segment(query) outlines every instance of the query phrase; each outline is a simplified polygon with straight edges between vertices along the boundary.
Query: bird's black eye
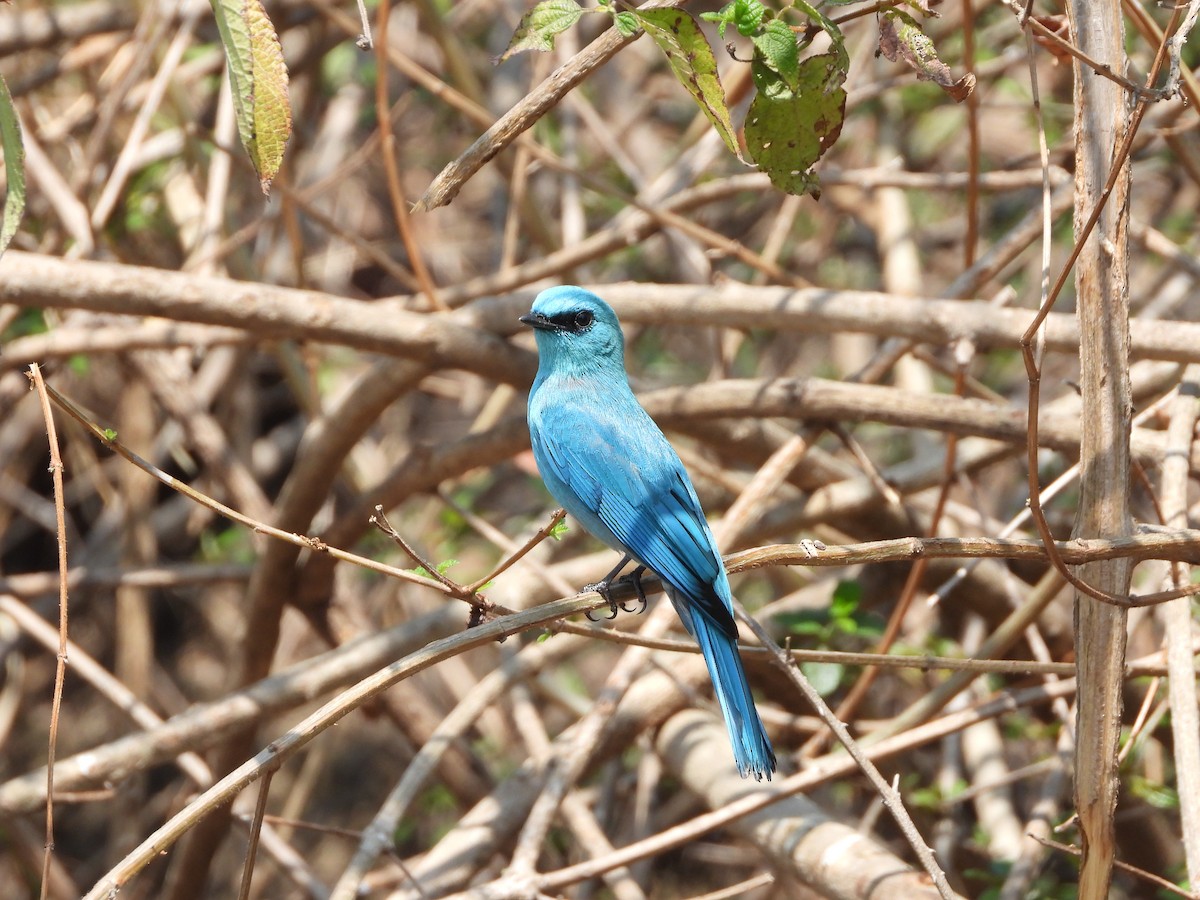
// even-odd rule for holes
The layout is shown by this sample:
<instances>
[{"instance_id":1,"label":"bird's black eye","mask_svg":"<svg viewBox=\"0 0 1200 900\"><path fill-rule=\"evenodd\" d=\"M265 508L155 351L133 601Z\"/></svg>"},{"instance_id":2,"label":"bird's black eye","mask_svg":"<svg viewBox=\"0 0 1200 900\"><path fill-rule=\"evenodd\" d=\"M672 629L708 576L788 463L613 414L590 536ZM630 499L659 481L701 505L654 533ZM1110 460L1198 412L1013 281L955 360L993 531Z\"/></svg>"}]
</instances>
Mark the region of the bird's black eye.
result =
<instances>
[{"instance_id":1,"label":"bird's black eye","mask_svg":"<svg viewBox=\"0 0 1200 900\"><path fill-rule=\"evenodd\" d=\"M574 317L574 325L576 329L581 330L585 329L592 324L594 317L591 311L587 310L579 310Z\"/></svg>"}]
</instances>

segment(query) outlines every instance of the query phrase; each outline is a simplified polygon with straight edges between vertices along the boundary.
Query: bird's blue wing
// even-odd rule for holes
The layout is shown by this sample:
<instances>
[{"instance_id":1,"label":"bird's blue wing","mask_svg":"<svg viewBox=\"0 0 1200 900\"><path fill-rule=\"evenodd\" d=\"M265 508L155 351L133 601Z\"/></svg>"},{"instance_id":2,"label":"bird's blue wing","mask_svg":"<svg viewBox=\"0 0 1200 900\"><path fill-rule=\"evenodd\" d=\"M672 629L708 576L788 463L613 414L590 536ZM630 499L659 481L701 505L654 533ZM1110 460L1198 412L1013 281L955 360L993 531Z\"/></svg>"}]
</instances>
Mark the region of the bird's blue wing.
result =
<instances>
[{"instance_id":1,"label":"bird's blue wing","mask_svg":"<svg viewBox=\"0 0 1200 900\"><path fill-rule=\"evenodd\" d=\"M557 500L595 536L636 559L659 574L686 629L695 636L704 656L731 739L740 773L770 778L777 762L757 711L739 654L729 586L721 560L694 490L677 454L657 427L628 391L605 391L604 385L586 389L580 380L562 379L535 387L529 417L533 449L545 483Z\"/></svg>"},{"instance_id":2,"label":"bird's blue wing","mask_svg":"<svg viewBox=\"0 0 1200 900\"><path fill-rule=\"evenodd\" d=\"M563 505L593 531L588 519L598 519L625 550L687 598L694 611L703 615L732 637L737 635L727 588L720 556L694 490L677 454L644 410L622 410L620 417L594 405L585 411L566 403L543 409L533 442L547 483ZM559 496L552 485L556 480L574 496ZM578 503L583 510L571 509Z\"/></svg>"}]
</instances>

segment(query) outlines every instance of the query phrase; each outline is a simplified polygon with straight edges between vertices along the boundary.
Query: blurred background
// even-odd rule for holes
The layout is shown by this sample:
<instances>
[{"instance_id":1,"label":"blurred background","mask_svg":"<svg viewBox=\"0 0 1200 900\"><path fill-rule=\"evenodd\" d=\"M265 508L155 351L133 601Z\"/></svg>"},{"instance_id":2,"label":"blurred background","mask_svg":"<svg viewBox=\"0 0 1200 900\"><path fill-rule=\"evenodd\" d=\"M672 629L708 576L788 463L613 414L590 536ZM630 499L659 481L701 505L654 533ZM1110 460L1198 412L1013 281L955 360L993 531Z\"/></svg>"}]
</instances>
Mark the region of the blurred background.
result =
<instances>
[{"instance_id":1,"label":"blurred background","mask_svg":"<svg viewBox=\"0 0 1200 900\"><path fill-rule=\"evenodd\" d=\"M516 319L549 284L583 283L612 300L625 323L630 377L687 464L725 552L812 538L831 546L910 536L1037 536L1030 523L1023 419L1029 387L1016 338L1040 302L1044 254L1056 275L1072 247L1073 100L1070 58L1047 37L1031 44L1049 165L1042 169L1027 42L1013 10L1000 3L942 3L921 24L956 78L974 72L976 91L964 103L880 54L876 5L830 6L851 57L845 127L817 168L821 198L786 196L727 150L648 38L625 46L466 182L449 206L410 211L438 174L490 125L610 27L608 15L587 15L546 53L525 53L493 66L528 7L508 0L392 3L371 51L355 46L363 25L351 2L268 2L287 66L294 132L268 197L238 140L222 48L208 3L18 2L0 7L0 67L23 123L29 203L21 229L0 265L0 810L0 894L19 899L41 890L46 757L57 648L57 539L44 417L24 372L29 364L152 465L251 518L403 569L435 568L462 586L480 582L549 521L554 507L529 455L523 405L537 359ZM619 640L648 621L625 613L583 635L537 630L451 655L348 714L275 772L266 800L266 828L242 884L257 787L209 816L121 890L121 897L445 896L529 863L553 873L718 809L741 789L723 734L693 750L674 743L681 709L719 723L699 658L671 646L638 656ZM59 724L54 847L45 896L79 897L194 796L360 678L467 626L463 600L274 540L176 493L104 446L61 412L72 645ZM956 889L967 896L1074 897L1075 857L1031 841L1071 816L1071 691L1014 701L1005 714L924 738L918 729L943 715L1068 678L1073 654L1070 591L1043 560L759 567L734 577L735 594L778 641L798 649L997 659L971 678L937 669L804 661L801 668L857 735L913 734L912 744L883 763ZM1135 517L1159 524L1170 406L1192 358L1173 341L1200 311L1196 241L1200 155L1194 97L1153 104L1132 148L1131 309L1146 329L1135 366ZM858 774L813 783L798 806L768 807L783 838L745 822L695 834L619 868L538 889L554 897L868 896L828 880L799 842L825 820L872 839L878 872L916 862L870 784ZM1128 735L1117 821L1120 859L1176 884L1186 881L1166 680L1147 668L1125 682ZM481 589L488 600L516 610L573 594L617 561L572 521ZM1045 511L1054 533L1069 538L1078 498L1073 476L1081 414L1070 335L1046 356L1041 386L1041 485L1067 476ZM764 654L745 657L785 776L834 750L823 725ZM749 100L748 43L706 26L738 124ZM1170 10L1128 10L1129 79L1144 80ZM576 767L548 831L523 831L548 775ZM1131 616L1129 659L1158 653L1167 629L1157 606ZM368 523L377 503L423 562L418 563ZM1162 888L1120 871L1112 896L1155 896ZM1157 561L1138 568L1139 590L1160 590L1169 568ZM411 763L437 732L448 741L420 778ZM1035 5L1044 28L1066 32L1061 8ZM597 706L605 686L628 669L632 687ZM1072 327L1071 279L1051 324ZM988 645L1016 609L1029 620ZM1044 202L1054 211L1050 244L1042 243ZM579 749L580 723L604 725ZM373 819L383 844L362 850ZM1187 92L1196 49L1184 47Z\"/></svg>"}]
</instances>

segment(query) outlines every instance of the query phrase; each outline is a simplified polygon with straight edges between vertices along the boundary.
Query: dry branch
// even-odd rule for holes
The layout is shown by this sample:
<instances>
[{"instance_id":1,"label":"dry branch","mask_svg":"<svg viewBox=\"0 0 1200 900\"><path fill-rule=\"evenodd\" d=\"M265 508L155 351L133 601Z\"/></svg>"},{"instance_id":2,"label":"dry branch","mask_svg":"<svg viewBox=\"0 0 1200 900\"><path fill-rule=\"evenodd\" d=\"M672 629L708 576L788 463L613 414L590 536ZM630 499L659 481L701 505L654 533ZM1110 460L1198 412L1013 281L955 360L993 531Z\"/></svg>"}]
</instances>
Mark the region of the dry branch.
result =
<instances>
[{"instance_id":1,"label":"dry branch","mask_svg":"<svg viewBox=\"0 0 1200 900\"><path fill-rule=\"evenodd\" d=\"M1133 527L1128 485L1131 467L1130 437L1132 410L1129 375L1128 202L1130 175L1128 157L1112 160L1112 148L1120 147L1130 125L1126 92L1074 59L1076 159L1075 223L1076 243L1083 243L1075 271L1080 338L1081 390L1085 415L1080 443L1080 505L1074 537L1122 537ZM1077 591L1075 598L1076 653L1080 688L1076 722L1075 795L1083 851L1079 891L1081 900L1102 900L1109 895L1112 865L1117 850L1114 821L1119 781L1117 762L1123 700L1120 675L1125 659L1127 612ZM1119 0L1096 4L1073 0L1066 5L1073 36L1079 47L1116 71L1124 68L1124 29ZM1132 569L1126 560L1115 560L1081 566L1078 578L1106 593L1126 595ZM1096 232L1089 236L1084 225L1100 209ZM1111 168L1115 191L1106 197Z\"/></svg>"},{"instance_id":2,"label":"dry branch","mask_svg":"<svg viewBox=\"0 0 1200 900\"><path fill-rule=\"evenodd\" d=\"M521 404L536 360L516 321L546 283L589 283L619 310L638 393L678 446L737 574L734 588L797 664L817 664L840 702L858 666L879 673L848 727L908 790L947 789L957 773L978 798L992 775L955 756L954 730L1003 716L983 739L1014 785L1003 812L1045 838L1068 812L1068 764L1026 765L1070 750L1074 662L1064 571L1133 568L1140 599L1188 585L1200 544L1188 523L1190 474L1200 472L1184 366L1200 366L1195 229L1200 200L1195 76L1181 70L1185 103L1133 84L1134 72L1168 72L1199 0L1162 14L1123 0L1133 31L1111 57L1085 33L1024 9L946 4L921 27L999 103L952 109L935 88L869 53L879 11L868 3L837 16L854 59L844 133L821 161L822 202L780 197L763 173L740 168L651 42L619 39L607 15L585 15L554 53L478 66L534 1L390 4L377 8L375 64L351 45L369 27L333 1L267 3L290 69L296 133L268 204L236 140L221 51L202 0L171 5L0 3L0 65L23 124L30 189L25 220L0 268L0 607L0 802L10 839L0 850L0 883L44 889L70 899L160 826L195 828L122 891L177 900L229 894L325 896L330 890L431 897L479 886L495 894L640 897L792 893L799 872L826 893L836 884L803 855L813 835L784 813L817 814L878 831L897 873L913 863L845 756L830 756L765 791L774 802L756 811L727 794L724 736L697 742L680 781L678 727L710 711L705 667L686 635L639 635L645 619L545 624L550 643L475 644L462 596L500 615L568 595L612 567L573 523L488 584L550 508L531 465ZM1185 600L1133 615L1132 662L1103 674L1142 710L1119 777L1137 824L1114 823L1130 861L1178 879L1186 853L1195 884L1194 735L1195 627ZM1129 482L1115 469L1107 486L1143 525L1066 541L1079 506L1076 460L1092 466L1108 449L1084 434L1103 430L1091 360L1080 378L1079 345L1129 320L1107 390L1129 369L1131 408ZM1070 312L1071 251L1119 276L1122 234L1104 220L1098 256L1069 233L1091 215L1075 181L1129 209L1131 310L1099 313L1084 289ZM75 568L60 580L42 420L18 368L33 361L94 417L63 431L65 525ZM979 809L950 795L917 818L956 888L971 896L1000 886L966 835L987 825ZM745 646L745 662L784 769L820 728L761 647ZM57 645L52 602L63 584L73 593L52 853L34 827L46 807L45 741ZM340 691L439 638L446 656L283 762L271 739L306 740L364 696ZM1141 101L1128 139L1072 122L1108 101L1071 97L1076 78ZM1047 849L1024 840L1001 896L1068 890L1069 865L1039 871ZM442 579L382 575L395 552L365 530L377 503L430 572L456 558ZM1028 387L1017 361L1044 280L1046 354ZM754 82L748 66L716 49L735 124ZM232 772L261 781L229 814L234 781L176 819L194 788ZM145 460L157 482L109 451L106 425ZM1142 787L1181 791L1181 814L1141 802ZM1102 175L1115 150L1134 172L1134 191ZM866 652L883 620L899 644L890 657ZM283 730L325 701L329 716L301 736ZM404 215L404 196L445 200L433 213ZM615 670L629 686L613 709L601 689ZM1030 540L1029 473L1046 545ZM809 535L829 545L814 559L790 542ZM1079 13L1118 20L1114 0ZM1171 716L1155 682L1170 668ZM1010 686L982 701L983 675ZM1118 870L1113 891L1141 889ZM1072 162L1074 138L1096 152Z\"/></svg>"},{"instance_id":3,"label":"dry branch","mask_svg":"<svg viewBox=\"0 0 1200 900\"><path fill-rule=\"evenodd\" d=\"M851 827L831 819L815 802L789 792L785 798L758 812L735 821L733 830L761 847L777 866L791 868L800 881L821 891L822 895L850 900L874 895L913 898L934 898L940 896L925 874L912 869L894 854ZM733 774L714 767L711 759L723 752L723 725L710 714L688 709L672 717L661 727L656 744L665 762L691 792L702 798L709 809L720 810L742 799L784 794L783 787L748 785Z\"/></svg>"},{"instance_id":4,"label":"dry branch","mask_svg":"<svg viewBox=\"0 0 1200 900\"><path fill-rule=\"evenodd\" d=\"M34 308L63 308L151 316L244 329L261 338L290 337L389 353L429 364L460 368L513 384L531 380L533 359L497 338L518 331L517 317L528 309L532 294L475 302L457 317L437 318L412 312L395 302L368 303L316 292L107 263L68 262L34 254L9 252L0 263L7 301ZM767 325L779 331L822 334L848 332L900 338L941 346L967 339L980 349L1017 348L1033 314L1026 310L999 308L989 303L903 297L876 292L725 285L720 287L615 284L597 287L629 324L712 326L749 329ZM1194 322L1135 319L1130 326L1130 358L1200 363L1200 325ZM1071 355L1078 351L1080 328L1073 315L1051 313L1046 320L1046 349Z\"/></svg>"}]
</instances>

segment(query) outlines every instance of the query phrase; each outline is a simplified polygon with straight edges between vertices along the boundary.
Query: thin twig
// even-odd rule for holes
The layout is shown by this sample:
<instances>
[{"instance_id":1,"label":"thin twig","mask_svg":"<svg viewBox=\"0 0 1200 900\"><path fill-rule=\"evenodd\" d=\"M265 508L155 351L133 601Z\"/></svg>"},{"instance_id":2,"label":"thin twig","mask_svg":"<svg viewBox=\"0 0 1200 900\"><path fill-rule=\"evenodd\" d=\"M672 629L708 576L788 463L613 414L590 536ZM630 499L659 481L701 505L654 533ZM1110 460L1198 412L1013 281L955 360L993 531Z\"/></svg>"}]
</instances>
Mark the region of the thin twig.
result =
<instances>
[{"instance_id":1,"label":"thin twig","mask_svg":"<svg viewBox=\"0 0 1200 900\"><path fill-rule=\"evenodd\" d=\"M374 44L369 17L366 7L365 0L357 0L357 5L362 28L362 32L356 41L356 46L361 50L368 51L374 48Z\"/></svg>"},{"instance_id":2,"label":"thin twig","mask_svg":"<svg viewBox=\"0 0 1200 900\"><path fill-rule=\"evenodd\" d=\"M801 693L846 750L872 784L942 897L951 898L959 896L950 886L943 871L906 810L899 792L885 779L837 717L791 659L759 624L739 606L738 611L742 620L770 652L777 666Z\"/></svg>"},{"instance_id":3,"label":"thin twig","mask_svg":"<svg viewBox=\"0 0 1200 900\"><path fill-rule=\"evenodd\" d=\"M1200 893L1187 891L1173 883L1152 873L1119 860L1113 860L1114 867L1152 884L1159 889L1189 900L1200 900ZM1082 851L1076 847L1035 835L1030 835L1035 840L1047 847L1077 857L1081 856Z\"/></svg>"},{"instance_id":4,"label":"thin twig","mask_svg":"<svg viewBox=\"0 0 1200 900\"><path fill-rule=\"evenodd\" d=\"M1038 532L1047 543L1052 564L1073 587L1096 600L1118 606L1128 606L1130 598L1103 591L1087 584L1067 568L1053 547L1054 540L1039 499L1037 448L1041 374L1041 362L1035 355L1035 342L1041 342L1041 328L1069 277L1120 178L1137 132L1148 106L1144 96L1140 95L1120 146L1115 151L1109 167L1107 180L1086 222L1076 233L1071 253L1021 340L1021 350L1029 386L1028 411L1028 454L1029 505ZM1163 63L1165 43L1160 47L1146 84L1153 84ZM1178 19L1180 11L1177 6L1173 21Z\"/></svg>"},{"instance_id":5,"label":"thin twig","mask_svg":"<svg viewBox=\"0 0 1200 900\"><path fill-rule=\"evenodd\" d=\"M47 389L38 364L30 365L29 377L38 395L47 432L50 464L49 469L53 482L59 574L59 615L58 648L48 737L47 762L45 845L40 894L43 900L50 894L52 858L55 844L53 807L54 801L54 767L67 660L68 638L68 607L66 527L64 499L63 468L57 434Z\"/></svg>"},{"instance_id":6,"label":"thin twig","mask_svg":"<svg viewBox=\"0 0 1200 900\"><path fill-rule=\"evenodd\" d=\"M1196 675L1189 646L1192 626L1191 602L1181 598L1164 605L1161 615L1167 643L1168 685L1171 713L1172 740L1179 800L1182 840L1190 885L1200 886L1200 714L1198 710ZM1197 421L1200 416L1200 367L1189 366L1172 405L1168 430L1168 442L1173 451L1164 460L1162 467L1162 501L1164 526L1173 527L1187 524L1188 474L1179 457L1180 452L1186 453L1194 441ZM1176 586L1190 582L1190 573L1184 565L1173 565L1170 570L1170 578Z\"/></svg>"},{"instance_id":7,"label":"thin twig","mask_svg":"<svg viewBox=\"0 0 1200 900\"><path fill-rule=\"evenodd\" d=\"M274 774L274 770L270 770L261 778L254 812L248 824L249 833L245 858L239 892L237 900L249 900L250 892L257 854L270 787Z\"/></svg>"},{"instance_id":8,"label":"thin twig","mask_svg":"<svg viewBox=\"0 0 1200 900\"><path fill-rule=\"evenodd\" d=\"M1067 40L1034 17L1028 15L1025 9L1012 0L1006 0L1006 4L1018 14L1019 23L1024 29L1035 31L1043 40L1082 62L1097 74L1112 81L1125 89L1141 102L1145 100L1156 101L1166 99L1170 96L1164 92L1152 89L1153 79L1149 79L1147 85L1140 85L1113 71L1112 67L1091 57L1072 42Z\"/></svg>"},{"instance_id":9,"label":"thin twig","mask_svg":"<svg viewBox=\"0 0 1200 900\"><path fill-rule=\"evenodd\" d=\"M397 682L466 650L493 642L499 638L542 626L561 617L601 608L607 602L597 594L591 593L565 599L487 623L434 642L365 678L324 705L200 795L153 833L99 880L84 900L100 900L120 890L130 879L212 811L230 802L240 791L283 763L332 725Z\"/></svg>"},{"instance_id":10,"label":"thin twig","mask_svg":"<svg viewBox=\"0 0 1200 900\"><path fill-rule=\"evenodd\" d=\"M163 471L134 452L117 439L115 431L97 426L92 417L47 383L45 388L51 399L105 445L167 486L187 496L194 501L257 532L312 551L326 553L334 558L356 564L422 586L448 592L447 586L435 579L422 577L406 570L393 567L326 545L317 538L288 532L251 518L206 495Z\"/></svg>"},{"instance_id":11,"label":"thin twig","mask_svg":"<svg viewBox=\"0 0 1200 900\"><path fill-rule=\"evenodd\" d=\"M467 592L465 588L439 570L437 565L423 557L390 523L383 511L383 506L377 505L370 521L376 528L395 542L407 556L428 573L429 577L439 582L449 594L466 596Z\"/></svg>"},{"instance_id":12,"label":"thin twig","mask_svg":"<svg viewBox=\"0 0 1200 900\"><path fill-rule=\"evenodd\" d=\"M720 809L696 817L685 823L620 848L606 858L573 865L539 876L535 884L542 890L555 890L594 876L605 870L663 853L731 822L765 808L779 798L804 791L835 778L847 777L858 770L858 765L849 755L838 752L815 760L805 770L780 781L778 791L753 793ZM1070 695L1074 690L1074 679L1065 679L1057 683L1008 694L973 708L948 714L939 719L867 748L864 754L873 762L954 733L979 721L1035 703L1050 702L1057 697Z\"/></svg>"},{"instance_id":13,"label":"thin twig","mask_svg":"<svg viewBox=\"0 0 1200 900\"><path fill-rule=\"evenodd\" d=\"M425 262L423 253L417 243L411 225L408 203L405 198L397 161L391 114L388 101L388 30L391 0L379 0L377 12L381 41L376 53L377 75L375 81L375 94L376 114L381 141L380 155L383 161L388 191L395 222L414 274L433 309L443 311L448 308L443 301Z\"/></svg>"},{"instance_id":14,"label":"thin twig","mask_svg":"<svg viewBox=\"0 0 1200 900\"><path fill-rule=\"evenodd\" d=\"M478 591L485 585L494 580L523 558L543 541L551 536L559 524L565 518L566 510L560 507L553 512L549 522L543 526L523 545L510 554L487 575L466 586L466 590L473 591ZM444 498L448 503L450 498Z\"/></svg>"}]
</instances>

